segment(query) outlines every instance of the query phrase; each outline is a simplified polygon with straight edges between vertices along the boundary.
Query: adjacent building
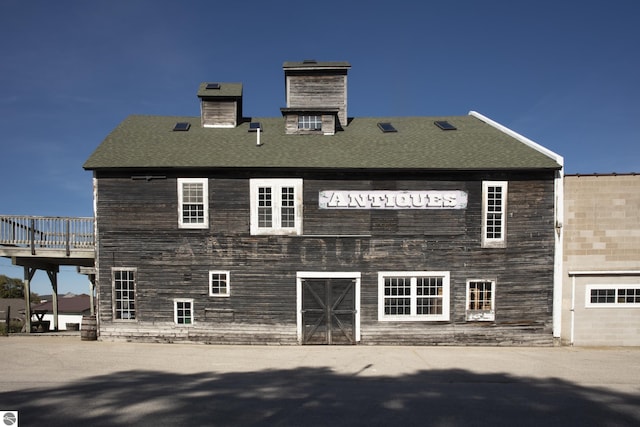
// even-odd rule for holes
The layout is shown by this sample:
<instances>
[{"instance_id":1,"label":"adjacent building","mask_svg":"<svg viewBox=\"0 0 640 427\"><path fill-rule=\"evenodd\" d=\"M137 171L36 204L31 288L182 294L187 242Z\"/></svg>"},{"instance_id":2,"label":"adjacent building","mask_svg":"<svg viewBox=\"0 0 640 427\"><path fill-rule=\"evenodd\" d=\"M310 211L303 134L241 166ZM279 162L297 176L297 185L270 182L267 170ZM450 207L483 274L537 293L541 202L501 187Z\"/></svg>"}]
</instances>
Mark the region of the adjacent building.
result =
<instances>
[{"instance_id":1,"label":"adjacent building","mask_svg":"<svg viewBox=\"0 0 640 427\"><path fill-rule=\"evenodd\" d=\"M285 104L275 118L245 116L241 83L206 82L197 89L201 117L130 116L109 134L83 166L94 175L96 233L96 279L100 339L221 343L551 345L560 333L559 312L561 293L562 157L474 111L465 116L352 118L347 114L347 62L284 62Z\"/></svg>"},{"instance_id":2,"label":"adjacent building","mask_svg":"<svg viewBox=\"0 0 640 427\"><path fill-rule=\"evenodd\" d=\"M594 174L590 175L566 175L565 182L564 261L563 265L562 340L563 344L602 346L640 346L640 174Z\"/></svg>"}]
</instances>

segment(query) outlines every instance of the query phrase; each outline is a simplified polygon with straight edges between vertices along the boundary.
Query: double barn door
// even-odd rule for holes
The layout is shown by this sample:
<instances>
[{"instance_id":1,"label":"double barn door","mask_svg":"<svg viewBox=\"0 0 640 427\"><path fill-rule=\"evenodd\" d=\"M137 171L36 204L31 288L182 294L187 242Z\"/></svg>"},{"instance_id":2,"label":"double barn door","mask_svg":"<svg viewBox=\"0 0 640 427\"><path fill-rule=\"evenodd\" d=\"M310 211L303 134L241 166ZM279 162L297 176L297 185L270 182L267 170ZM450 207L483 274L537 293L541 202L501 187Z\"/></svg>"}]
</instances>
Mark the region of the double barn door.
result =
<instances>
[{"instance_id":1,"label":"double barn door","mask_svg":"<svg viewBox=\"0 0 640 427\"><path fill-rule=\"evenodd\" d=\"M357 313L356 306L356 281L351 278L307 278L302 281L302 344L356 344L356 317Z\"/></svg>"}]
</instances>

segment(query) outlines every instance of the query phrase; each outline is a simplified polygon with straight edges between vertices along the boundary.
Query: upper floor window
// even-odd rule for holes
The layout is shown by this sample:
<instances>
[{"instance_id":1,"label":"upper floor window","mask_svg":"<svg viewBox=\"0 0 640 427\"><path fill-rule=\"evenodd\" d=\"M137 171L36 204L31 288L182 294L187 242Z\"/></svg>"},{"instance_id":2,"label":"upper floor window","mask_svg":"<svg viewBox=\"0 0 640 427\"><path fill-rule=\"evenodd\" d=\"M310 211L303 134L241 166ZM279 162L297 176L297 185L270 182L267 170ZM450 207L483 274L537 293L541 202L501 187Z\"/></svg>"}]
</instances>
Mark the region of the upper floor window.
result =
<instances>
[{"instance_id":1,"label":"upper floor window","mask_svg":"<svg viewBox=\"0 0 640 427\"><path fill-rule=\"evenodd\" d=\"M136 268L112 268L113 304L113 316L114 320L136 320Z\"/></svg>"},{"instance_id":2,"label":"upper floor window","mask_svg":"<svg viewBox=\"0 0 640 427\"><path fill-rule=\"evenodd\" d=\"M378 284L379 296L378 300L379 308L378 320L409 321L444 321L449 320L449 272L379 272L378 277Z\"/></svg>"},{"instance_id":3,"label":"upper floor window","mask_svg":"<svg viewBox=\"0 0 640 427\"><path fill-rule=\"evenodd\" d=\"M302 233L302 179L252 179L250 184L251 210L251 234L285 234L298 235Z\"/></svg>"},{"instance_id":4,"label":"upper floor window","mask_svg":"<svg viewBox=\"0 0 640 427\"><path fill-rule=\"evenodd\" d=\"M318 115L299 115L298 118L298 129L315 130L322 130L322 116Z\"/></svg>"},{"instance_id":5,"label":"upper floor window","mask_svg":"<svg viewBox=\"0 0 640 427\"><path fill-rule=\"evenodd\" d=\"M182 178L178 180L178 194L179 228L208 228L208 180L205 178Z\"/></svg>"},{"instance_id":6,"label":"upper floor window","mask_svg":"<svg viewBox=\"0 0 640 427\"><path fill-rule=\"evenodd\" d=\"M482 247L506 247L506 215L507 193L507 181L485 181L483 184L483 205L482 228Z\"/></svg>"}]
</instances>

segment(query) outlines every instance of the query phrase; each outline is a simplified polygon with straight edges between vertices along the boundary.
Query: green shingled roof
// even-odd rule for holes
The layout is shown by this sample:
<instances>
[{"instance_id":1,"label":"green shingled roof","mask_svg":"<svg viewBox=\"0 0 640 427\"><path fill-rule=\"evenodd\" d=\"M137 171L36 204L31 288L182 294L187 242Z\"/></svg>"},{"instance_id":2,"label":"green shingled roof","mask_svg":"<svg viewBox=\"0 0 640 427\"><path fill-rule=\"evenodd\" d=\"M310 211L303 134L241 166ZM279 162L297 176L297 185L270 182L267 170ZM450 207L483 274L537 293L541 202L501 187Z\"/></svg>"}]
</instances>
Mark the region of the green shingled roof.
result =
<instances>
[{"instance_id":1,"label":"green shingled roof","mask_svg":"<svg viewBox=\"0 0 640 427\"><path fill-rule=\"evenodd\" d=\"M201 98L216 97L214 98L222 97L237 98L242 96L242 83L212 82L204 82L199 85L197 96ZM220 86L216 89L207 89L207 85L212 83L216 83Z\"/></svg>"},{"instance_id":2,"label":"green shingled roof","mask_svg":"<svg viewBox=\"0 0 640 427\"><path fill-rule=\"evenodd\" d=\"M109 134L84 165L84 169L141 168L327 168L350 169L373 168L392 169L475 170L515 169L557 169L561 167L555 159L474 116L354 118L344 130L332 135L285 135L284 118L252 118L262 123L261 146L256 145L257 133L248 131L249 123L245 122L234 128L201 128L200 117L165 117L136 115L127 118ZM380 122L390 122L397 129L397 133L383 133L376 124ZM447 120L458 129L443 131L433 123L437 120ZM176 122L188 122L192 125L188 131L177 132L172 130Z\"/></svg>"}]
</instances>

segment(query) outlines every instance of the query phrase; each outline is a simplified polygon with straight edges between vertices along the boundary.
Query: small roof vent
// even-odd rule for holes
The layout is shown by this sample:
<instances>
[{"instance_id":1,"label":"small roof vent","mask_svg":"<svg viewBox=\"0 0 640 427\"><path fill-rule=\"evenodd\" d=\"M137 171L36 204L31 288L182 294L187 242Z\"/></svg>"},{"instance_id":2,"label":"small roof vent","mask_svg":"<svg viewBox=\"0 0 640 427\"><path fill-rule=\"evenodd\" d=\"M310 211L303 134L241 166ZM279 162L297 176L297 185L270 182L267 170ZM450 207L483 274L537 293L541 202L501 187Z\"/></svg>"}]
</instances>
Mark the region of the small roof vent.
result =
<instances>
[{"instance_id":1,"label":"small roof vent","mask_svg":"<svg viewBox=\"0 0 640 427\"><path fill-rule=\"evenodd\" d=\"M207 83L206 88L207 90L211 90L220 89L220 83Z\"/></svg>"},{"instance_id":2,"label":"small roof vent","mask_svg":"<svg viewBox=\"0 0 640 427\"><path fill-rule=\"evenodd\" d=\"M303 59L303 64L317 64L317 60L313 59L305 59L304 61Z\"/></svg>"},{"instance_id":3,"label":"small roof vent","mask_svg":"<svg viewBox=\"0 0 640 427\"><path fill-rule=\"evenodd\" d=\"M397 132L397 131L393 125L391 123L387 122L379 122L381 123L377 123L377 125L383 133L388 133Z\"/></svg>"},{"instance_id":4,"label":"small roof vent","mask_svg":"<svg viewBox=\"0 0 640 427\"><path fill-rule=\"evenodd\" d=\"M436 121L433 123L441 129L446 131L450 130L454 130L458 129L447 121Z\"/></svg>"},{"instance_id":5,"label":"small roof vent","mask_svg":"<svg viewBox=\"0 0 640 427\"><path fill-rule=\"evenodd\" d=\"M177 122L174 127L173 130L174 131L188 131L190 127L190 123L186 122Z\"/></svg>"},{"instance_id":6,"label":"small roof vent","mask_svg":"<svg viewBox=\"0 0 640 427\"><path fill-rule=\"evenodd\" d=\"M263 130L261 124L261 122L250 122L248 131L251 132L255 132L258 130Z\"/></svg>"}]
</instances>

